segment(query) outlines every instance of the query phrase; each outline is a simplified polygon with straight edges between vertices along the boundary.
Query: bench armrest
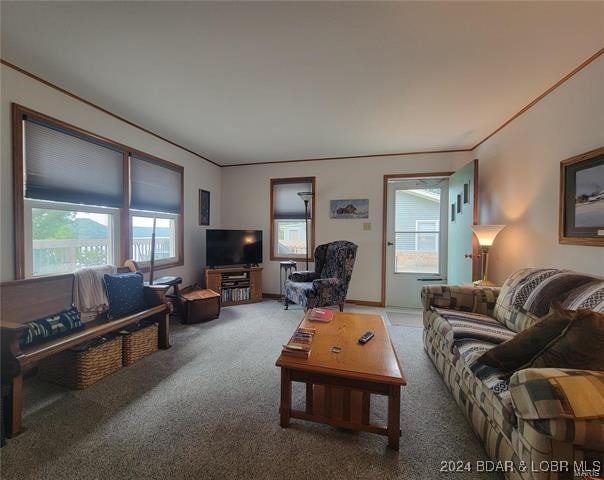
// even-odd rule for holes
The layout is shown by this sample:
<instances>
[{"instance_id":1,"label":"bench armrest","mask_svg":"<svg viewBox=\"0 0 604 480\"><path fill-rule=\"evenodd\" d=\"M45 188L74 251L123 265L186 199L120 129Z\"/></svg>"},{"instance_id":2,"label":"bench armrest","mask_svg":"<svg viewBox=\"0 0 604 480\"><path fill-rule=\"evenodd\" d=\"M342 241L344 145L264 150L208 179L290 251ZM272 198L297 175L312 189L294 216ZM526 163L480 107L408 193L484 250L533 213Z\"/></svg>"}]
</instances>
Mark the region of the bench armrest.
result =
<instances>
[{"instance_id":1,"label":"bench armrest","mask_svg":"<svg viewBox=\"0 0 604 480\"><path fill-rule=\"evenodd\" d=\"M440 308L477 313L488 315L492 315L500 291L500 287L488 287L468 285L427 285L422 287L421 293L422 303L424 311L430 311L433 307Z\"/></svg>"},{"instance_id":2,"label":"bench armrest","mask_svg":"<svg viewBox=\"0 0 604 480\"><path fill-rule=\"evenodd\" d=\"M318 275L315 271L300 271L298 272L292 272L289 276L289 280L296 282L311 282L316 279L317 279Z\"/></svg>"},{"instance_id":3,"label":"bench armrest","mask_svg":"<svg viewBox=\"0 0 604 480\"><path fill-rule=\"evenodd\" d=\"M543 368L532 368L518 371L511 376L509 388L515 412L520 421L527 421L539 432L561 442L570 442L592 448L597 447L601 448L604 444L604 372L586 370Z\"/></svg>"},{"instance_id":4,"label":"bench armrest","mask_svg":"<svg viewBox=\"0 0 604 480\"><path fill-rule=\"evenodd\" d=\"M22 353L20 344L20 340L23 333L27 328L24 324L21 324L5 321L4 320L0 326L1 348L1 366L0 370L3 380L17 376L21 370L20 366L16 359Z\"/></svg>"},{"instance_id":5,"label":"bench armrest","mask_svg":"<svg viewBox=\"0 0 604 480\"><path fill-rule=\"evenodd\" d=\"M167 303L166 293L170 286L164 285L144 285L144 291L145 301L148 307L152 307Z\"/></svg>"}]
</instances>

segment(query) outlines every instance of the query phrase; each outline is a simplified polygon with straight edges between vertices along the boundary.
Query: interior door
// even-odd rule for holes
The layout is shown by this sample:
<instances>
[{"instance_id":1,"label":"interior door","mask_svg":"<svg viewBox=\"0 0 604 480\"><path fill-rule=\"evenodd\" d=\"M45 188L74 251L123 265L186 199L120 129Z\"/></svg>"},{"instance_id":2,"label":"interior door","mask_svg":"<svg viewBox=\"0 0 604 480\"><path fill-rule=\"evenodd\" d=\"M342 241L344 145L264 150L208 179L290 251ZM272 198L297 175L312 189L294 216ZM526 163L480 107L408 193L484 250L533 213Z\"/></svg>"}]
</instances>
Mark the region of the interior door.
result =
<instances>
[{"instance_id":1,"label":"interior door","mask_svg":"<svg viewBox=\"0 0 604 480\"><path fill-rule=\"evenodd\" d=\"M448 206L448 220L447 224L448 236L448 244L447 267L448 277L447 284L466 284L479 277L480 271L477 242L470 227L478 222L478 160L473 160L458 170L449 177Z\"/></svg>"},{"instance_id":2,"label":"interior door","mask_svg":"<svg viewBox=\"0 0 604 480\"><path fill-rule=\"evenodd\" d=\"M430 283L442 283L446 278L447 258L447 217L448 179L440 177L400 179L389 179L387 186L386 227L386 305L391 307L412 308L419 308L421 304L420 292L423 284Z\"/></svg>"}]
</instances>

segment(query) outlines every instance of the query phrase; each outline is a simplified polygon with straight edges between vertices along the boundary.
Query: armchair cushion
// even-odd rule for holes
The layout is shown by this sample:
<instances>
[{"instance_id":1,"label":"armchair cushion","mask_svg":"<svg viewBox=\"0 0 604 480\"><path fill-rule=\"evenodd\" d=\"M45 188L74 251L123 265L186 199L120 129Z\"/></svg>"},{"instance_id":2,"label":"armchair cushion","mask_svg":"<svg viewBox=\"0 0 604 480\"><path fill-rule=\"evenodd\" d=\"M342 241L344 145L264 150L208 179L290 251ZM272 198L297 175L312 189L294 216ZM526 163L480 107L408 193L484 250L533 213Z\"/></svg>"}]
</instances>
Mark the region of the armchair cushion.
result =
<instances>
[{"instance_id":1,"label":"armchair cushion","mask_svg":"<svg viewBox=\"0 0 604 480\"><path fill-rule=\"evenodd\" d=\"M288 277L290 281L297 282L311 282L320 276L318 273L311 271L300 271L298 272L292 272Z\"/></svg>"},{"instance_id":2,"label":"armchair cushion","mask_svg":"<svg viewBox=\"0 0 604 480\"><path fill-rule=\"evenodd\" d=\"M143 275L140 271L131 273L115 274L116 275L104 274L104 282L107 294L109 305L109 316L114 319L119 318L144 310L146 305L143 283Z\"/></svg>"}]
</instances>

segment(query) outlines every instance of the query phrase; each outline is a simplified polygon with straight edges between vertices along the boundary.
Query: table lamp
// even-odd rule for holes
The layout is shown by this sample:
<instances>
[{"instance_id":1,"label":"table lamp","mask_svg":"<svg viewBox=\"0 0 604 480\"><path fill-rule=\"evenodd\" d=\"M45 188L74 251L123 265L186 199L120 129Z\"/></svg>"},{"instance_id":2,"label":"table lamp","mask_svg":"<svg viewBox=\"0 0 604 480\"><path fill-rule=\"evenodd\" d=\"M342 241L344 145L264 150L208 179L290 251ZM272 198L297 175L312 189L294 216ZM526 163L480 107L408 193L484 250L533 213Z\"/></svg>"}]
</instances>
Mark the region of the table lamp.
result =
<instances>
[{"instance_id":1,"label":"table lamp","mask_svg":"<svg viewBox=\"0 0 604 480\"><path fill-rule=\"evenodd\" d=\"M493 244L497 236L506 225L473 225L471 227L478 240L480 248L481 266L481 273L482 279L473 283L476 285L485 286L490 286L495 285L487 279L488 272L488 255L489 249Z\"/></svg>"}]
</instances>

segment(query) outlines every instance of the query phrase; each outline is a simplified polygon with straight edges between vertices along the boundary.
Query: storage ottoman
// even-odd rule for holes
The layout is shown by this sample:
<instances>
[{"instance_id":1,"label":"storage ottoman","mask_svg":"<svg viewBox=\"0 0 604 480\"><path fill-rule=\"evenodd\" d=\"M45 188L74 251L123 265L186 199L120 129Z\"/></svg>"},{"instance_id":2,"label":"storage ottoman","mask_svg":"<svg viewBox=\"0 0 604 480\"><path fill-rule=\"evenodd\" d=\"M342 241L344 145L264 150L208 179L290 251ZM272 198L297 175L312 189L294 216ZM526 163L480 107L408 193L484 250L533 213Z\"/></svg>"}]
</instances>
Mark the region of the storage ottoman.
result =
<instances>
[{"instance_id":1,"label":"storage ottoman","mask_svg":"<svg viewBox=\"0 0 604 480\"><path fill-rule=\"evenodd\" d=\"M183 323L195 323L215 319L219 317L220 311L220 294L210 289L195 289L181 294L181 301L183 305Z\"/></svg>"}]
</instances>

